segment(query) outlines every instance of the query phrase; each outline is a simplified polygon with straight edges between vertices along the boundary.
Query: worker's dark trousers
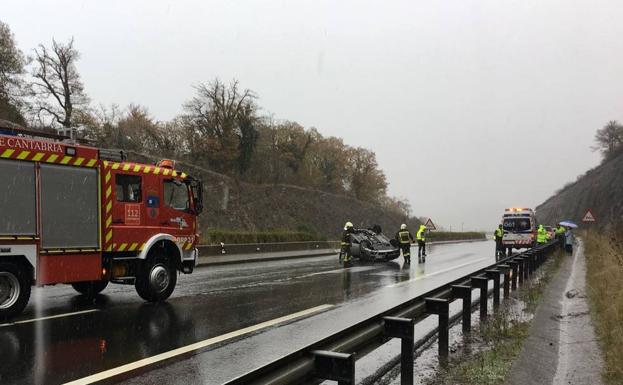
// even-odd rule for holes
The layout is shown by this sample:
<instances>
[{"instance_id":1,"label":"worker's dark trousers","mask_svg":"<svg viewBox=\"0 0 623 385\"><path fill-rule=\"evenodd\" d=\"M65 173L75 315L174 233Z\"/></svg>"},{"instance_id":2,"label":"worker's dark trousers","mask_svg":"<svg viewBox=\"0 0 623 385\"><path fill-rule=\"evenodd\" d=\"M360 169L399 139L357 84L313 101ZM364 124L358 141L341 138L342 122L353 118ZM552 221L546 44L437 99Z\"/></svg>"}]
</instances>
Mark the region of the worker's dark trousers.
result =
<instances>
[{"instance_id":1,"label":"worker's dark trousers","mask_svg":"<svg viewBox=\"0 0 623 385\"><path fill-rule=\"evenodd\" d=\"M426 248L425 241L419 240L418 241L418 258L423 257L421 256L426 256Z\"/></svg>"},{"instance_id":2,"label":"worker's dark trousers","mask_svg":"<svg viewBox=\"0 0 623 385\"><path fill-rule=\"evenodd\" d=\"M341 246L340 256L341 258L341 262L348 263L350 263L350 259L352 258L350 254L350 245L348 244L346 244Z\"/></svg>"},{"instance_id":3,"label":"worker's dark trousers","mask_svg":"<svg viewBox=\"0 0 623 385\"><path fill-rule=\"evenodd\" d=\"M500 256L504 256L505 252L503 245L501 240L496 240L496 258Z\"/></svg>"},{"instance_id":4,"label":"worker's dark trousers","mask_svg":"<svg viewBox=\"0 0 623 385\"><path fill-rule=\"evenodd\" d=\"M408 244L402 244L400 245L405 262L406 263L410 263L410 255L411 257L410 248L410 243L406 243Z\"/></svg>"}]
</instances>

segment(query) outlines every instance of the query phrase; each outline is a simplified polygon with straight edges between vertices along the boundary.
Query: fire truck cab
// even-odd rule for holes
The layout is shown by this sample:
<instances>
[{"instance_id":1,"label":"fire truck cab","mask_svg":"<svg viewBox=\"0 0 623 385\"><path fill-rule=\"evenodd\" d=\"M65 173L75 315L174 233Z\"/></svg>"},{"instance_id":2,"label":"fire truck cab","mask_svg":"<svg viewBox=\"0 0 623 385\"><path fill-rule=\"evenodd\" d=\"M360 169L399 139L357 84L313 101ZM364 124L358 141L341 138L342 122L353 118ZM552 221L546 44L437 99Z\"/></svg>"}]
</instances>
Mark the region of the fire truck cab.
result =
<instances>
[{"instance_id":1,"label":"fire truck cab","mask_svg":"<svg viewBox=\"0 0 623 385\"><path fill-rule=\"evenodd\" d=\"M202 210L202 182L174 169L174 162L165 160L153 165L125 161L122 152L101 149L60 141L53 135L43 135L22 129L3 127L0 137L0 293L0 318L10 318L22 312L28 302L32 285L71 284L80 294L92 296L102 291L109 283L133 284L141 297L149 302L166 300L175 288L178 272L192 273L198 257L196 245L198 241L197 217Z\"/></svg>"}]
</instances>

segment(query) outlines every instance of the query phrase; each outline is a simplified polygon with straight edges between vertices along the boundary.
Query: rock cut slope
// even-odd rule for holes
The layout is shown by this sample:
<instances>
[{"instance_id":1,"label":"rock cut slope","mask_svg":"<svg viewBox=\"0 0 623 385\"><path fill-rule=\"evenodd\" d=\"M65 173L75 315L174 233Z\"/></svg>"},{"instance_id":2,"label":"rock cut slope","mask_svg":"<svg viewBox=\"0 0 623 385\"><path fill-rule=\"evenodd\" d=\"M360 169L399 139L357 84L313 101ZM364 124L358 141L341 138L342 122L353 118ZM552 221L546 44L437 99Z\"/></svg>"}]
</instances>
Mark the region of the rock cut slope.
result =
<instances>
[{"instance_id":1,"label":"rock cut slope","mask_svg":"<svg viewBox=\"0 0 623 385\"><path fill-rule=\"evenodd\" d=\"M576 181L551 197L535 209L540 222L553 224L560 220L573 220L579 223L589 208L597 219L596 225L603 228L623 222L623 155L620 155L590 170Z\"/></svg>"}]
</instances>

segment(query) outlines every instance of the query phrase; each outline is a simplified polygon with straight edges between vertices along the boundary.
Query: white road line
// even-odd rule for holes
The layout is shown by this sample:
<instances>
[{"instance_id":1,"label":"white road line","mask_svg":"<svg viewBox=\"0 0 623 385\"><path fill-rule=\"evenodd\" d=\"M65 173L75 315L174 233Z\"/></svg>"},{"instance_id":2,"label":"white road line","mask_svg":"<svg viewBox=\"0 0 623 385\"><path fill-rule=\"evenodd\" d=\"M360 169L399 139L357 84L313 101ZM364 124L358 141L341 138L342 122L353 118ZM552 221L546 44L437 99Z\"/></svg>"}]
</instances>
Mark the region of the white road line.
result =
<instances>
[{"instance_id":1,"label":"white road line","mask_svg":"<svg viewBox=\"0 0 623 385\"><path fill-rule=\"evenodd\" d=\"M72 316L82 314L84 314L101 311L98 309L91 309L89 310L79 311L70 313L66 313L57 315L49 316L38 318L19 321L8 323L0 324L0 328L14 325L21 324L30 323L39 321L52 319Z\"/></svg>"},{"instance_id":2,"label":"white road line","mask_svg":"<svg viewBox=\"0 0 623 385\"><path fill-rule=\"evenodd\" d=\"M114 368L63 384L66 385L85 385L100 381L158 362L199 349L237 337L257 331L281 323L323 311L333 307L335 305L325 304L264 322L248 327L195 343L137 361Z\"/></svg>"},{"instance_id":3,"label":"white road line","mask_svg":"<svg viewBox=\"0 0 623 385\"><path fill-rule=\"evenodd\" d=\"M417 277L406 281L404 281L386 286L387 287L396 287L400 286L424 279L430 277L444 273L450 271L474 264L484 260L489 259L490 258L481 258L476 260L475 260L462 264L454 266L453 267L437 271L433 273L422 276Z\"/></svg>"}]
</instances>

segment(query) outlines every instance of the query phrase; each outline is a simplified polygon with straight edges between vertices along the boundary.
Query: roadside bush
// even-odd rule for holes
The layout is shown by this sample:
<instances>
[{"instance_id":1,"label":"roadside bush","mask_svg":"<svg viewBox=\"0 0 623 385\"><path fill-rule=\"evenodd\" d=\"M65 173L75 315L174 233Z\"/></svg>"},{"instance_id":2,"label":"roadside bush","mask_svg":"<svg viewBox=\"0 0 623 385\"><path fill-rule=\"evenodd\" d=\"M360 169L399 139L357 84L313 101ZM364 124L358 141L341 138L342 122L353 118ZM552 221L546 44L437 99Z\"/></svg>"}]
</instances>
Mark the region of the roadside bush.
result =
<instances>
[{"instance_id":1,"label":"roadside bush","mask_svg":"<svg viewBox=\"0 0 623 385\"><path fill-rule=\"evenodd\" d=\"M427 241L441 241L464 240L471 240L486 239L486 234L483 232L455 232L435 231L431 231L427 236Z\"/></svg>"},{"instance_id":2,"label":"roadside bush","mask_svg":"<svg viewBox=\"0 0 623 385\"><path fill-rule=\"evenodd\" d=\"M263 243L288 242L315 241L323 241L327 238L310 232L304 231L276 230L260 231L255 232L251 231L225 230L223 229L209 229L202 236L202 244L218 244L222 242L228 244Z\"/></svg>"}]
</instances>

